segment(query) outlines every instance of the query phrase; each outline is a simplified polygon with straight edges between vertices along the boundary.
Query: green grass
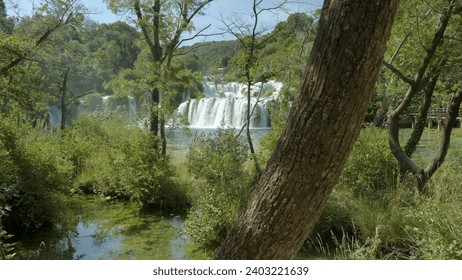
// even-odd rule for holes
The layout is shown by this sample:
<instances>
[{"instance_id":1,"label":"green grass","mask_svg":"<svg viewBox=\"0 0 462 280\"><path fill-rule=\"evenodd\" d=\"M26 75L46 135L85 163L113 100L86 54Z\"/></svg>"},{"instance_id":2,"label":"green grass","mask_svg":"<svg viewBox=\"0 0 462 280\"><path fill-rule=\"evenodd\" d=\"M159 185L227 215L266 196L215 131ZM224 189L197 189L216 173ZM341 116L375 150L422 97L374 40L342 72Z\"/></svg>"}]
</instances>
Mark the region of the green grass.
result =
<instances>
[{"instance_id":1,"label":"green grass","mask_svg":"<svg viewBox=\"0 0 462 280\"><path fill-rule=\"evenodd\" d=\"M365 129L357 142L340 181L329 199L327 207L305 247L306 251L302 256L310 258L309 252L315 252L312 258L341 259L462 259L462 243L459 238L462 234L462 175L459 170L462 165L462 129L454 129L450 148L446 161L434 175L427 186L429 194L419 197L415 196L411 186L406 181L402 182L398 181L394 172L385 172L388 147L386 131L372 131ZM416 155L417 160L424 162L431 158L430 152L437 148L439 134L438 130L426 130Z\"/></svg>"}]
</instances>

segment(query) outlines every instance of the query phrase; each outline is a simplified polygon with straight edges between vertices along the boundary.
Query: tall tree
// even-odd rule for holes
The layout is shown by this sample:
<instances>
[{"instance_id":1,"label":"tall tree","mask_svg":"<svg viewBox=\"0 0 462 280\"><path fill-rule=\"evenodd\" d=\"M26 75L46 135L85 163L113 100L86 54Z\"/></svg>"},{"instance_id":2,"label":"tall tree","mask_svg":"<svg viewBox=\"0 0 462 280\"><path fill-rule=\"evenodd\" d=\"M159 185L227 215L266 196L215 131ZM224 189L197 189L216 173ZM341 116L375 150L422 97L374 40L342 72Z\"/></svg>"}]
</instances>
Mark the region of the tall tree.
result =
<instances>
[{"instance_id":1,"label":"tall tree","mask_svg":"<svg viewBox=\"0 0 462 280\"><path fill-rule=\"evenodd\" d=\"M52 34L53 46L48 48L46 53L42 54L42 72L45 78L44 87L44 91L55 97L58 101L61 112L61 122L60 129L63 130L68 122L67 117L68 110L70 105L76 102L78 103L78 99L93 92L95 85L89 86L88 83L95 72L89 63L82 63L88 54L88 48L77 29L71 28L64 28Z\"/></svg>"},{"instance_id":2,"label":"tall tree","mask_svg":"<svg viewBox=\"0 0 462 280\"><path fill-rule=\"evenodd\" d=\"M49 0L45 1L39 1L35 14L31 17L23 18L15 28L10 36L3 36L0 31L0 98L2 98L2 112L7 113L9 104L14 101L22 107L31 110L40 97L31 93L36 92L38 87L35 82L39 82L40 77L36 71L38 63L42 61L41 54L44 54L42 50L51 45L50 37L57 31L66 26L74 26L82 21L85 10L83 6L79 5L78 0ZM33 79L35 88L24 88Z\"/></svg>"},{"instance_id":3,"label":"tall tree","mask_svg":"<svg viewBox=\"0 0 462 280\"><path fill-rule=\"evenodd\" d=\"M32 42L28 49L23 50L21 53L17 53L15 57L7 65L0 67L0 75L4 75L8 74L8 71L27 60L32 58L39 46L46 42L52 33L64 26L73 25L73 24L82 20L82 12L84 9L78 2L78 0L52 0L48 1L43 1L40 5L37 12L32 19L36 22L32 27L39 29L40 30L33 30L29 33L34 33L30 39Z\"/></svg>"},{"instance_id":4,"label":"tall tree","mask_svg":"<svg viewBox=\"0 0 462 280\"><path fill-rule=\"evenodd\" d=\"M156 0L152 1L142 0L106 0L110 9L115 12L131 12L135 17L135 23L141 29L143 37L151 55L151 59L154 66L153 72L156 82L153 83L151 90L152 102L150 120L150 131L155 135L161 137L161 144L162 154L166 154L166 138L164 128L165 120L161 108L161 94L159 85L162 81L164 73L169 72L168 68L170 67L176 51L183 42L192 38L184 38L185 33L192 31L194 28L192 21L194 17L201 13L212 0L195 1L191 0L182 0L178 1L166 0ZM204 29L198 31L194 37L204 31Z\"/></svg>"},{"instance_id":5,"label":"tall tree","mask_svg":"<svg viewBox=\"0 0 462 280\"><path fill-rule=\"evenodd\" d=\"M89 43L89 49L92 53L89 59L88 63L92 64L101 80L100 85L96 90L107 94L116 93L111 87L112 92L107 90L107 82L115 78L122 69L132 69L137 58L140 52L139 43L140 35L136 28L124 22L119 21L114 23L99 25L89 32L92 37L87 39Z\"/></svg>"},{"instance_id":6,"label":"tall tree","mask_svg":"<svg viewBox=\"0 0 462 280\"><path fill-rule=\"evenodd\" d=\"M347 0L342 1L328 0L324 2L317 35L299 92L291 111L282 137L278 143L256 188L246 210L219 249L215 257L219 259L283 259L294 258L318 219L333 188L341 173L347 158L358 135L369 104L398 4L399 0L379 0L375 1Z\"/></svg>"}]
</instances>

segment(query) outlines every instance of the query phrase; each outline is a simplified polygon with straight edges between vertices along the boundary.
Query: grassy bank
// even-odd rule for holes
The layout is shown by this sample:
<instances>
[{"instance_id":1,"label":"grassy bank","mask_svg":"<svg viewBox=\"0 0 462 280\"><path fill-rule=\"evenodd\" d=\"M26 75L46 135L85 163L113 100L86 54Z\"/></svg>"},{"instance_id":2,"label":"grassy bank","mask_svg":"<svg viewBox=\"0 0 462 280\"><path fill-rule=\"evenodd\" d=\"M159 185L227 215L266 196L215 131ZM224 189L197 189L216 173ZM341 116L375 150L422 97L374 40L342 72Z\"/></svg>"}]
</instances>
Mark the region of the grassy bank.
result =
<instances>
[{"instance_id":1,"label":"grassy bank","mask_svg":"<svg viewBox=\"0 0 462 280\"><path fill-rule=\"evenodd\" d=\"M224 130L197 136L189 149L176 151L174 158L161 156L156 149L156 140L147 132L117 116L102 115L82 118L72 128L62 132L31 125L13 118L0 120L0 217L1 229L0 234L1 258L14 258L14 247L11 243L11 234L18 236L25 232L32 232L58 225L68 206L71 194L95 194L103 197L108 201L125 201L135 204L141 210L168 213L182 213L186 215L185 230L210 255L226 235L245 207L255 182L255 174L248 155L245 141L235 138L231 131ZM455 129L446 161L429 182L427 195L415 197L410 179L400 175L396 162L389 150L386 130L367 128L362 131L343 173L330 198L323 214L300 254L302 258L350 259L462 259L462 198L461 189L462 175L459 171L462 164L462 129ZM413 159L422 164L429 161L437 146L439 131L427 129ZM261 155L268 155L271 150L262 145Z\"/></svg>"},{"instance_id":2,"label":"grassy bank","mask_svg":"<svg viewBox=\"0 0 462 280\"><path fill-rule=\"evenodd\" d=\"M308 240L305 249L325 258L332 259L462 259L462 244L460 238L462 231L462 196L460 191L462 176L460 172L462 147L460 143L462 134L460 128L454 131L452 143L446 162L433 177L428 185L428 195L416 197L412 188L412 180L405 178L398 178L399 173L395 162L388 149L386 131L366 129L362 133L349 160L341 179L331 196L326 209L315 230ZM426 131L415 159L421 163L428 162L437 146L438 130Z\"/></svg>"}]
</instances>

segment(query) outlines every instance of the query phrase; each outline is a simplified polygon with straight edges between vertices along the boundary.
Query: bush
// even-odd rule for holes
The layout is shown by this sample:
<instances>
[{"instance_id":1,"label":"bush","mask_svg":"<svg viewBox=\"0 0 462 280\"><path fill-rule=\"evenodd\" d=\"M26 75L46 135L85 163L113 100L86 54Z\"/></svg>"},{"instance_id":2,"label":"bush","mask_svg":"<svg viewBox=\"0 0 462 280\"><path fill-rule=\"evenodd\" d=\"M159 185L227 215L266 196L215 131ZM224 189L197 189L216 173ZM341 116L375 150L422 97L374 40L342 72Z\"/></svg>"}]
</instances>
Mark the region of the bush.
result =
<instances>
[{"instance_id":1,"label":"bush","mask_svg":"<svg viewBox=\"0 0 462 280\"><path fill-rule=\"evenodd\" d=\"M135 126L130 126L119 117L113 116L105 119L85 117L78 121L75 126L68 142L76 144L79 148L82 142L91 144L89 150L74 149L75 154L72 158L80 164L80 170L74 184L74 190L86 193L94 193L104 195L109 199L124 200L131 200L139 203L143 209L173 210L184 211L189 205L189 199L185 191L173 179L174 173L169 158L161 156L157 148L157 140L148 132Z\"/></svg>"},{"instance_id":2,"label":"bush","mask_svg":"<svg viewBox=\"0 0 462 280\"><path fill-rule=\"evenodd\" d=\"M367 128L362 130L347 161L342 174L331 196L328 201L326 208L317 225L315 233L320 234L324 236L331 231L340 234L344 231L350 232L353 228L352 224L354 217L362 213L365 215L369 215L372 206L377 210L372 212L381 212L388 204L396 190L397 163L388 148L386 131L374 128ZM374 234L377 225L373 225L368 231ZM367 205L369 200L371 204Z\"/></svg>"},{"instance_id":3,"label":"bush","mask_svg":"<svg viewBox=\"0 0 462 280\"><path fill-rule=\"evenodd\" d=\"M396 160L391 153L387 142L388 136L386 130L374 128L364 128L361 132L348 159L339 182L339 186L351 189L356 196L372 195L373 196L379 195L380 197L384 193L396 188L398 176L398 166Z\"/></svg>"},{"instance_id":4,"label":"bush","mask_svg":"<svg viewBox=\"0 0 462 280\"><path fill-rule=\"evenodd\" d=\"M315 248L326 257L344 259L462 259L462 243L460 239L462 232L462 194L459 189L462 176L460 172L461 160L461 150L453 147L449 152L447 159L427 185L427 194L417 198L406 182L396 183L397 167L389 153L386 132L374 129L364 129L357 141L340 180L328 201L327 206L308 242L309 248ZM451 139L456 142L460 139Z\"/></svg>"},{"instance_id":5,"label":"bush","mask_svg":"<svg viewBox=\"0 0 462 280\"><path fill-rule=\"evenodd\" d=\"M12 259L15 255L11 252L14 250L14 244L10 243L9 239L14 236L10 234L4 230L2 221L5 216L11 211L11 207L6 202L11 198L14 191L12 186L7 186L4 182L0 187L0 260ZM0 155L0 163L5 161L5 151L0 150L1 154ZM6 177L3 175L9 175L4 171L9 171L1 169L0 172L0 178L4 179Z\"/></svg>"},{"instance_id":6,"label":"bush","mask_svg":"<svg viewBox=\"0 0 462 280\"><path fill-rule=\"evenodd\" d=\"M321 216L312 232L311 237L314 240L319 239L329 242L332 237L341 237L344 233L353 234L354 230L353 221L353 216L356 211L356 206L352 204L353 199L348 192L341 190L334 189L328 200L325 208Z\"/></svg>"},{"instance_id":7,"label":"bush","mask_svg":"<svg viewBox=\"0 0 462 280\"><path fill-rule=\"evenodd\" d=\"M209 137L202 135L196 138L194 142L190 147L188 158L189 170L195 177L204 179L209 183L222 186L231 191L234 189L230 186L226 187L224 182L234 183L242 177L244 173L244 164L248 157L248 148L246 144L235 136L232 130L218 129L213 137Z\"/></svg>"},{"instance_id":8,"label":"bush","mask_svg":"<svg viewBox=\"0 0 462 280\"><path fill-rule=\"evenodd\" d=\"M213 246L219 244L237 219L247 202L252 182L252 176L245 168L245 164L248 158L248 149L246 145L234 135L232 130L227 130L219 129L213 137L199 136L191 146L188 161L190 171L195 177L197 182L201 187L201 195L193 206L189 213L185 223L187 232L198 242L207 245Z\"/></svg>"},{"instance_id":9,"label":"bush","mask_svg":"<svg viewBox=\"0 0 462 280\"><path fill-rule=\"evenodd\" d=\"M43 226L52 225L59 218L66 201L65 197L72 179L72 165L61 148L61 141L60 137L39 129L35 129L29 126L4 117L0 122L0 186L4 201L11 209L8 216L4 217L3 223L6 228L15 231L33 231Z\"/></svg>"}]
</instances>

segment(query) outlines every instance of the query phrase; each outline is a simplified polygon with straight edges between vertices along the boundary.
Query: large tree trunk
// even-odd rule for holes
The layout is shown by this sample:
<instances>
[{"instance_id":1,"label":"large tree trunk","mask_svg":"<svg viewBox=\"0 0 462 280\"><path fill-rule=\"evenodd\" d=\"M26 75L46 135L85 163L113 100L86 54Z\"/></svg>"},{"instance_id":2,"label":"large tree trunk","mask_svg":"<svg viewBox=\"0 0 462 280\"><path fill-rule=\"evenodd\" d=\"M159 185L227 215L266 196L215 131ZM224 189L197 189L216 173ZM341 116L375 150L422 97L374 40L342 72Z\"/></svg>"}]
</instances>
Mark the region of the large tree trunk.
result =
<instances>
[{"instance_id":1,"label":"large tree trunk","mask_svg":"<svg viewBox=\"0 0 462 280\"><path fill-rule=\"evenodd\" d=\"M375 1L353 0L326 0L323 7L318 32L307 67L305 76L295 103L291 110L283 135L279 141L256 188L247 208L216 254L216 259L287 259L294 258L308 236L322 212L329 196L341 173L346 160L359 133L373 90L384 53L399 0L379 0Z\"/></svg>"}]
</instances>

